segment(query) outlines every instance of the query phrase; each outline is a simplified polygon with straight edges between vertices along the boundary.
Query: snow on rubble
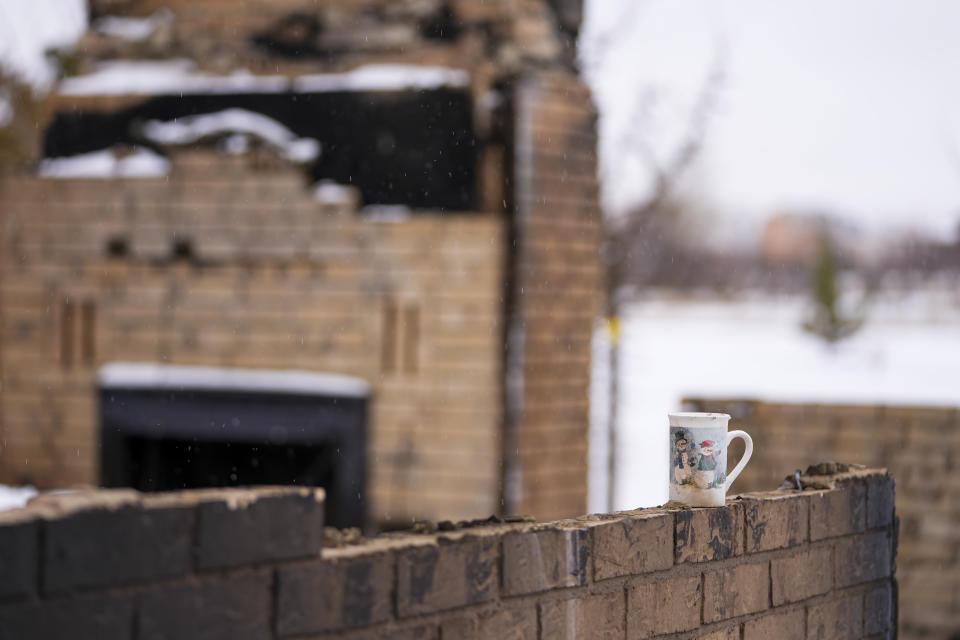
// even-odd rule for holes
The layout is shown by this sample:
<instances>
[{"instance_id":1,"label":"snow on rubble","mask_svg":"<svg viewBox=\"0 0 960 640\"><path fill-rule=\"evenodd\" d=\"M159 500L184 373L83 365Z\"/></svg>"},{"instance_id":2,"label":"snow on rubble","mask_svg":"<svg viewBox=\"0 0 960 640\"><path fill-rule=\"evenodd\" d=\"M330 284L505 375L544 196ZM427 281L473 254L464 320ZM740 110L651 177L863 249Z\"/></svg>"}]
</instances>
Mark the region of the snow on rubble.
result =
<instances>
[{"instance_id":1,"label":"snow on rubble","mask_svg":"<svg viewBox=\"0 0 960 640\"><path fill-rule=\"evenodd\" d=\"M169 173L170 163L166 158L146 148L135 147L131 153L120 155L113 149L105 149L73 156L46 158L39 163L37 174L41 177L63 179L95 179L163 177Z\"/></svg>"},{"instance_id":2,"label":"snow on rubble","mask_svg":"<svg viewBox=\"0 0 960 640\"><path fill-rule=\"evenodd\" d=\"M63 79L58 89L60 95L76 96L99 95L169 95L192 94L266 93L280 93L288 90L290 80L281 76L256 76L247 71L236 71L225 76L198 71L194 62L186 59L174 59L162 61L114 61L99 63L93 73Z\"/></svg>"},{"instance_id":3,"label":"snow on rubble","mask_svg":"<svg viewBox=\"0 0 960 640\"><path fill-rule=\"evenodd\" d=\"M262 114L238 108L233 108L222 111L185 117L169 121L151 120L144 125L143 134L154 142L164 145L181 145L194 143L201 139L228 134L245 134L261 139L279 150L282 156L294 162L309 162L316 159L320 152L320 145L315 139L298 137L282 124ZM245 150L245 146L235 141L232 145L233 149L238 152Z\"/></svg>"},{"instance_id":4,"label":"snow on rubble","mask_svg":"<svg viewBox=\"0 0 960 640\"><path fill-rule=\"evenodd\" d=\"M312 162L320 153L320 144L312 138L300 138L280 123L264 115L242 109L230 109L222 111L186 117L169 121L149 120L142 129L146 138L160 145L187 145L207 138L223 136L226 142L225 149L228 153L244 153L249 147L247 137L256 138L278 149L281 156L297 163ZM170 171L170 160L145 147L133 147L132 151L121 153L112 148L71 156L47 158L38 164L37 175L46 178L77 179L143 178L167 176Z\"/></svg>"},{"instance_id":5,"label":"snow on rubble","mask_svg":"<svg viewBox=\"0 0 960 640\"><path fill-rule=\"evenodd\" d=\"M318 93L338 91L390 91L438 89L444 87L466 87L470 81L467 71L445 67L408 65L366 65L348 72L304 75L294 79L276 75L255 75L245 70L238 70L226 75L213 74L198 70L194 62L185 58L163 61L113 61L100 63L92 73L64 79L59 88L59 94L74 96L105 95L169 95L192 94L271 93L292 91L300 93Z\"/></svg>"},{"instance_id":6,"label":"snow on rubble","mask_svg":"<svg viewBox=\"0 0 960 640\"><path fill-rule=\"evenodd\" d=\"M337 91L389 91L393 90L434 89L445 87L463 87L469 85L469 75L466 71L444 67L391 64L363 66L346 73L315 74L300 76L294 80L294 90L304 93L315 93Z\"/></svg>"},{"instance_id":7,"label":"snow on rubble","mask_svg":"<svg viewBox=\"0 0 960 640\"><path fill-rule=\"evenodd\" d=\"M354 203L357 198L357 188L349 185L343 185L327 180L321 180L314 185L313 194L314 199L322 204L337 205L349 205Z\"/></svg>"},{"instance_id":8,"label":"snow on rubble","mask_svg":"<svg viewBox=\"0 0 960 640\"><path fill-rule=\"evenodd\" d=\"M12 486L0 485L0 511L20 508L24 507L29 500L37 495L37 490L31 486L16 487Z\"/></svg>"},{"instance_id":9,"label":"snow on rubble","mask_svg":"<svg viewBox=\"0 0 960 640\"><path fill-rule=\"evenodd\" d=\"M171 23L174 17L172 12L165 8L163 8L146 17L131 17L105 16L96 20L92 26L95 31L104 35L132 42L137 42L147 40L162 26Z\"/></svg>"}]
</instances>

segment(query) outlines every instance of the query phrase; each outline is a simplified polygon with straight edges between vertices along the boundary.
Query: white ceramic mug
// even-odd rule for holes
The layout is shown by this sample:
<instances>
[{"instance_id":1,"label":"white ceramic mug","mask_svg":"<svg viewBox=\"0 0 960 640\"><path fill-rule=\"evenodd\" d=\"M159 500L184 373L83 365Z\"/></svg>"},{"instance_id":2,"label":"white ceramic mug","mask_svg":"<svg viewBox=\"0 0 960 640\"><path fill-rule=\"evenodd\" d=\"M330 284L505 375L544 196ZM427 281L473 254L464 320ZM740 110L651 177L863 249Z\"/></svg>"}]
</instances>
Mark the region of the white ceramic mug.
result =
<instances>
[{"instance_id":1,"label":"white ceramic mug","mask_svg":"<svg viewBox=\"0 0 960 640\"><path fill-rule=\"evenodd\" d=\"M743 430L727 431L730 416L726 414L682 412L669 414L670 436L670 498L696 507L723 506L728 489L748 462L753 452L752 438ZM727 447L734 438L742 438L745 442L744 455L733 470L727 475Z\"/></svg>"}]
</instances>

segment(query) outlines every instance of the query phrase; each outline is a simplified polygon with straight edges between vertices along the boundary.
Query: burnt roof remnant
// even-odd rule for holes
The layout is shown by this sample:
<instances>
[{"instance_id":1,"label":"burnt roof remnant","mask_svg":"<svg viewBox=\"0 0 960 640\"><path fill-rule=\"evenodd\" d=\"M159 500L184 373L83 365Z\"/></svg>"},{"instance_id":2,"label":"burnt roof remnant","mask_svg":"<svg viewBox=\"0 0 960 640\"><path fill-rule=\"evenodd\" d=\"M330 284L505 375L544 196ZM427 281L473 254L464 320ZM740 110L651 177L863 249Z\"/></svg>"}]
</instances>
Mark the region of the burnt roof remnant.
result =
<instances>
[{"instance_id":1,"label":"burnt roof remnant","mask_svg":"<svg viewBox=\"0 0 960 640\"><path fill-rule=\"evenodd\" d=\"M156 119L165 121L237 108L264 115L282 124L298 136L317 140L322 150L307 170L313 181L326 180L359 188L364 204L404 205L418 209L450 211L476 210L476 188L477 140L472 119L472 100L463 90L443 88L433 90L385 92L347 92L158 96L131 107L107 114L93 111L60 112L44 135L44 155L48 157L71 156L120 144L130 144L163 151L162 147L142 134L142 124Z\"/></svg>"},{"instance_id":2,"label":"burnt roof remnant","mask_svg":"<svg viewBox=\"0 0 960 640\"><path fill-rule=\"evenodd\" d=\"M426 211L476 211L484 206L479 195L481 158L487 145L498 145L495 107L508 93L511 80L534 68L575 69L575 40L582 18L582 0L546 0L516 4L467 0L365 0L361 2L250 1L243 11L223 13L213 1L90 0L94 27L77 46L82 55L79 75L65 79L58 91L66 108L56 109L43 139L44 159L55 159L130 145L158 155L165 162L172 146L142 134L144 124L239 108L272 119L300 138L315 140L320 151L316 159L298 161L309 179L356 187L362 205L398 205ZM235 154L262 146L252 131L200 137L189 143Z\"/></svg>"},{"instance_id":3,"label":"burnt roof remnant","mask_svg":"<svg viewBox=\"0 0 960 640\"><path fill-rule=\"evenodd\" d=\"M575 43L583 17L582 0L529 0L522 2L467 0L367 0L352 2L330 1L316 2L249 0L242 11L224 11L221 5L203 0L89 0L91 17L95 25L110 25L127 20L126 29L94 29L79 43L84 65L98 60L183 58L202 61L206 68L226 73L240 65L258 73L272 70L276 61L356 64L360 55L383 54L407 57L426 51L428 57L455 55L471 66L480 62L478 52L509 74L527 63L576 67ZM451 47L444 53L430 47Z\"/></svg>"},{"instance_id":4,"label":"burnt roof remnant","mask_svg":"<svg viewBox=\"0 0 960 640\"><path fill-rule=\"evenodd\" d=\"M318 16L311 14L295 12L284 16L269 28L261 33L254 35L252 39L255 44L262 47L270 53L278 56L290 58L299 58L309 56L319 56L323 53L318 46L319 37L323 31L323 24Z\"/></svg>"}]
</instances>

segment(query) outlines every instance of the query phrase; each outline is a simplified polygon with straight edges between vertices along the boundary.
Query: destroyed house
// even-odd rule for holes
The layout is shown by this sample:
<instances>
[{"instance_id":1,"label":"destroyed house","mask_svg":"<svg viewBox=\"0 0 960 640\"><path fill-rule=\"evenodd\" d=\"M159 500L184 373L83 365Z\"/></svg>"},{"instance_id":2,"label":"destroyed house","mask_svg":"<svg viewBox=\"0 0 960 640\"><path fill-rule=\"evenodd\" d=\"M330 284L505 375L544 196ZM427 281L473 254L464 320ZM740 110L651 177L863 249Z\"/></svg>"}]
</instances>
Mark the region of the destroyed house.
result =
<instances>
[{"instance_id":1,"label":"destroyed house","mask_svg":"<svg viewBox=\"0 0 960 640\"><path fill-rule=\"evenodd\" d=\"M578 2L530 0L276 1L92 0L90 30L74 51L76 68L43 103L43 136L33 164L0 178L3 251L0 266L0 482L56 487L92 484L151 490L283 482L325 486L329 522L342 525L524 513L552 519L586 510L588 395L592 326L601 305L600 220L596 174L596 118L589 92L577 74L574 44L581 14Z\"/></svg>"}]
</instances>

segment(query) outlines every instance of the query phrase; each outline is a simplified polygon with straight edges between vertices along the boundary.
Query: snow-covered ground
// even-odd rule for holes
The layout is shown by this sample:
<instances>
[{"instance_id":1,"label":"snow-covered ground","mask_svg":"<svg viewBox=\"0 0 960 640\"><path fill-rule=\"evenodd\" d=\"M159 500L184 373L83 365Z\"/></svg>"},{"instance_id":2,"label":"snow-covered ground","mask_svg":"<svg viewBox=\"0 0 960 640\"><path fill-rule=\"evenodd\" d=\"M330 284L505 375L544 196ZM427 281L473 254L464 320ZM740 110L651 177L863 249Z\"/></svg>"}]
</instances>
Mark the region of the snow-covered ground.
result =
<instances>
[{"instance_id":1,"label":"snow-covered ground","mask_svg":"<svg viewBox=\"0 0 960 640\"><path fill-rule=\"evenodd\" d=\"M960 406L960 292L945 290L875 300L868 311L866 325L859 333L832 349L800 328L806 309L804 299L755 297L731 301L658 298L634 303L625 315L622 332L623 339L616 509L662 504L666 499L667 412L679 410L682 396L738 397L798 402L825 402L864 404ZM591 453L590 510L605 510L607 444L605 428L606 384L606 335L598 330L595 352Z\"/></svg>"}]
</instances>

